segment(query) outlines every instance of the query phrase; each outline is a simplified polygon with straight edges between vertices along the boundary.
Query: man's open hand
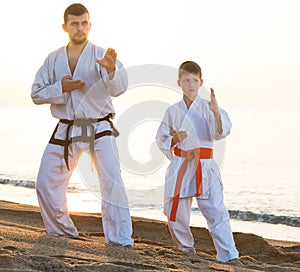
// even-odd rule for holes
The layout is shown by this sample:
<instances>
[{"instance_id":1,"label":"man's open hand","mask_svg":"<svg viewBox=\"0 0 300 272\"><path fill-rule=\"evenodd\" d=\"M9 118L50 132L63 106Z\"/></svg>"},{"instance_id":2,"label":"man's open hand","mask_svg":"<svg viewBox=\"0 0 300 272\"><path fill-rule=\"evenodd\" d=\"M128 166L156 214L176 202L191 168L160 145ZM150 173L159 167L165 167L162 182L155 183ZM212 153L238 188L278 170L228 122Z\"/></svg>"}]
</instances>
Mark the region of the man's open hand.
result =
<instances>
[{"instance_id":1,"label":"man's open hand","mask_svg":"<svg viewBox=\"0 0 300 272\"><path fill-rule=\"evenodd\" d=\"M80 89L85 86L85 83L83 81L79 80L72 80L72 77L69 75L65 75L67 76L63 76L61 82L62 80L62 91L65 92L70 92L76 89Z\"/></svg>"},{"instance_id":2,"label":"man's open hand","mask_svg":"<svg viewBox=\"0 0 300 272\"><path fill-rule=\"evenodd\" d=\"M115 71L115 67L117 58L117 54L113 48L108 48L104 57L102 58L104 59L96 59L96 62L103 66L106 70L109 75Z\"/></svg>"}]
</instances>

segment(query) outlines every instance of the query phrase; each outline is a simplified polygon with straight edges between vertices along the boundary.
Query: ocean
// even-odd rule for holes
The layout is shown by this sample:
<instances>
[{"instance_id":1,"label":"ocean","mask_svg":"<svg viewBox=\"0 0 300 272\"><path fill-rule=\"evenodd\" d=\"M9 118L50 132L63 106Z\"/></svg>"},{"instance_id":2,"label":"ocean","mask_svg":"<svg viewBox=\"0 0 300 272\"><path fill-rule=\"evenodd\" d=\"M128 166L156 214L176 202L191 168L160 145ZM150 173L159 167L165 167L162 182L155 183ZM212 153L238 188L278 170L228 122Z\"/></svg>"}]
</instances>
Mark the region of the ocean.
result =
<instances>
[{"instance_id":1,"label":"ocean","mask_svg":"<svg viewBox=\"0 0 300 272\"><path fill-rule=\"evenodd\" d=\"M252 233L268 238L296 241L300 241L300 131L300 108L235 108L227 107L233 126L231 134L226 140L219 143L220 154L219 163L221 170L224 187L225 202L231 217L231 223L233 231ZM38 205L35 193L35 182L41 157L44 149L56 124L56 120L51 117L49 107L44 105L38 106L33 105L26 107L6 107L0 108L1 133L0 138L0 200L10 201L25 204ZM169 161L163 158L155 145L155 134L160 121L158 116L162 116L164 104L156 103L158 113L147 120L143 117L128 131L124 128L130 123L126 116L132 106L122 107L122 101L115 104L117 115L114 122L120 130L121 135L130 136L128 140L124 142L124 137L117 140L119 149L122 175L128 195L131 215L161 220L166 220L163 211L163 196L164 176ZM68 197L69 211L97 213L101 212L101 200L96 176L89 161L89 157L84 155L81 160L80 166L74 173L69 184ZM195 226L206 227L205 220L193 202L191 224ZM120 121L124 115L126 120L125 124Z\"/></svg>"}]
</instances>

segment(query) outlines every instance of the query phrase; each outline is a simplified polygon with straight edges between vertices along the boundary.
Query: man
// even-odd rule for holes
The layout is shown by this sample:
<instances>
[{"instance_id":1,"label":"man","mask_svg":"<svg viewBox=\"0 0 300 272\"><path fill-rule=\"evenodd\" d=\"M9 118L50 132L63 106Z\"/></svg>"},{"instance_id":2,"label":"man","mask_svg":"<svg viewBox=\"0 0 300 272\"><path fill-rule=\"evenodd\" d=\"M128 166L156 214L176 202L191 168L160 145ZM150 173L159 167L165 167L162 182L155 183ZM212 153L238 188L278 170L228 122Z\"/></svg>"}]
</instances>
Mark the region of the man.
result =
<instances>
[{"instance_id":1,"label":"man","mask_svg":"<svg viewBox=\"0 0 300 272\"><path fill-rule=\"evenodd\" d=\"M32 88L31 97L35 104L50 104L52 116L60 120L43 154L37 179L36 188L42 216L48 235L65 235L77 237L78 233L68 214L66 194L69 180L82 152L88 152L91 156L99 177L102 199L102 218L105 237L107 245L132 246L132 225L125 188L120 173L120 166L114 137L117 133L113 126L111 119L115 112L110 98L122 94L128 86L127 74L122 65L117 59L117 55L114 49L110 48L106 51L90 42L88 36L91 26L88 9L80 4L72 4L65 11L63 29L69 35L69 43L55 51L50 53L36 75Z\"/></svg>"}]
</instances>

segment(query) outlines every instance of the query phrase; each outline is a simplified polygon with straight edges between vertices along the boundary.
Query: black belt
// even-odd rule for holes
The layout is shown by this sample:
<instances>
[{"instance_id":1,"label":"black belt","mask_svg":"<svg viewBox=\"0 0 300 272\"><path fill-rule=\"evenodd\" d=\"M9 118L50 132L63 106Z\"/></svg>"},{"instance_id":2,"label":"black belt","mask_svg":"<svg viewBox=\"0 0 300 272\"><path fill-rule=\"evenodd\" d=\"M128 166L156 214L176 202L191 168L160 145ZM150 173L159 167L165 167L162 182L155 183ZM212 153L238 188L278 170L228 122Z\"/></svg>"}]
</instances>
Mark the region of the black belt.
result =
<instances>
[{"instance_id":1,"label":"black belt","mask_svg":"<svg viewBox=\"0 0 300 272\"><path fill-rule=\"evenodd\" d=\"M115 128L111 120L114 114L109 114L102 118L95 119L91 118L87 119L74 119L76 120L61 119L57 125L48 143L64 146L64 158L69 171L68 158L68 147L71 143L78 142L86 142L90 143L90 147L89 145L91 155L94 156L94 142L95 140L104 136L113 136L118 137L119 133ZM68 125L67 128L65 140L58 139L54 138L60 122ZM98 133L95 133L95 127L92 125L95 123L101 122L106 121L110 123L112 130L108 130L102 131ZM70 127L74 125L80 126L82 131L82 135L69 138ZM91 136L87 136L87 129L88 125L91 129Z\"/></svg>"}]
</instances>

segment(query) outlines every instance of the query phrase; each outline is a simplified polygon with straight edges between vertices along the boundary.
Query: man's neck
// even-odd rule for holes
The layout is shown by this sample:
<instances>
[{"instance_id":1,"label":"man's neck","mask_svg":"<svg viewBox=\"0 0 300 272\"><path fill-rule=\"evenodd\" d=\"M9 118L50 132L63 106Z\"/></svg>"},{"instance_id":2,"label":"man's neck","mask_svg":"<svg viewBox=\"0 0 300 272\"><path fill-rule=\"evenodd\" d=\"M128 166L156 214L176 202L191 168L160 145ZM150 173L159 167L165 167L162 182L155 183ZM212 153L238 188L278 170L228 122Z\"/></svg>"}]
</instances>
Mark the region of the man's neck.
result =
<instances>
[{"instance_id":1,"label":"man's neck","mask_svg":"<svg viewBox=\"0 0 300 272\"><path fill-rule=\"evenodd\" d=\"M67 45L67 49L68 61L69 67L72 74L73 75L79 59L82 52L87 43L87 41L84 42L80 44L75 44L71 42Z\"/></svg>"},{"instance_id":2,"label":"man's neck","mask_svg":"<svg viewBox=\"0 0 300 272\"><path fill-rule=\"evenodd\" d=\"M84 48L88 42L88 40L85 41L80 44L73 43L71 40L67 46L68 51L77 52L82 52Z\"/></svg>"}]
</instances>

